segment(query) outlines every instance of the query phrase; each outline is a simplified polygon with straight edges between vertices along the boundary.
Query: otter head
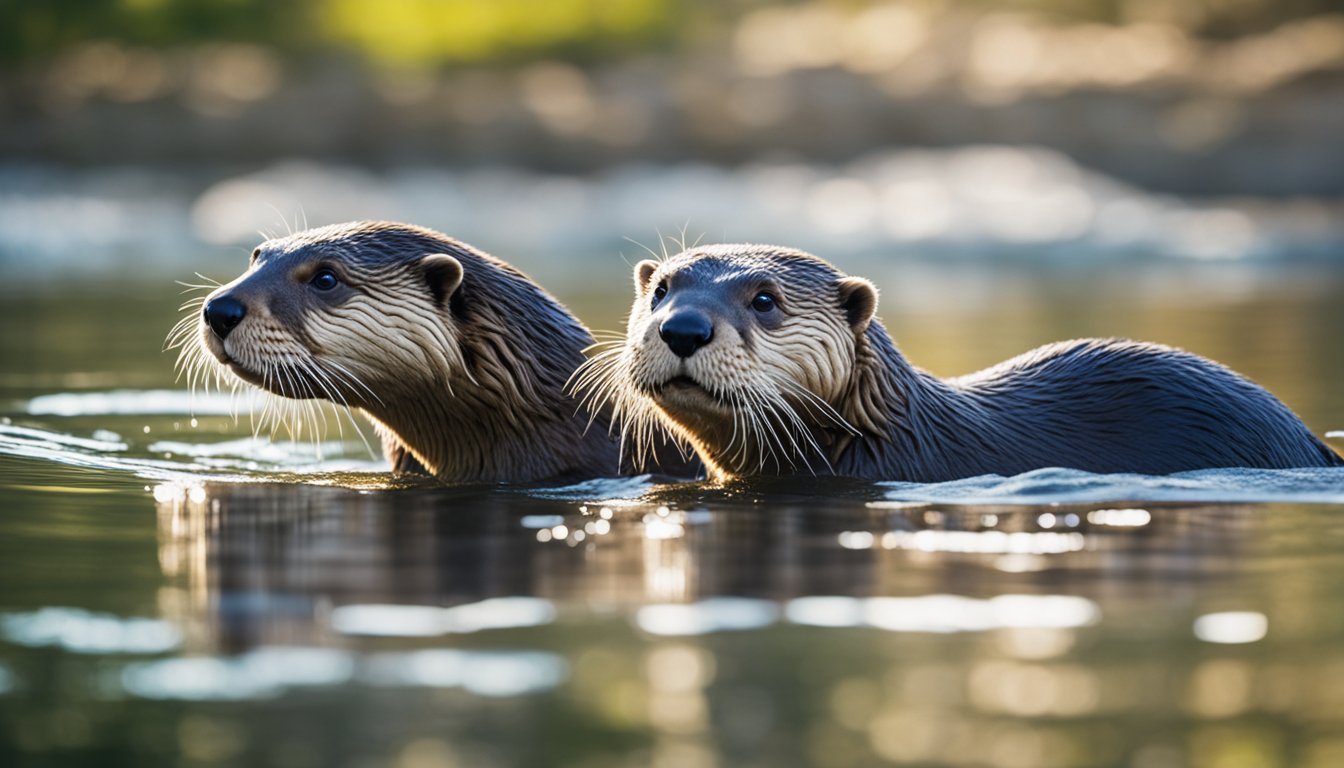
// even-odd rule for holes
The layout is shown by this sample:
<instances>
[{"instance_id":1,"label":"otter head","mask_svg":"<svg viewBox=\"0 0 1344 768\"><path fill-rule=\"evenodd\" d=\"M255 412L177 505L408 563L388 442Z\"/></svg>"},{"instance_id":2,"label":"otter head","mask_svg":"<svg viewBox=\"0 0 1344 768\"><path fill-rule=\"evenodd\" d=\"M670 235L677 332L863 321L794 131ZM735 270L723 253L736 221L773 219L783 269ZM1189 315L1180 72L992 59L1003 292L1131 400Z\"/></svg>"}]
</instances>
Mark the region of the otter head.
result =
<instances>
[{"instance_id":1,"label":"otter head","mask_svg":"<svg viewBox=\"0 0 1344 768\"><path fill-rule=\"evenodd\" d=\"M865 279L845 275L815 256L784 248L748 245L717 245L690 249L661 262L640 261L634 275L636 293L620 363L629 389L651 404L661 420L693 445L715 476L821 470L857 431L845 418L845 402L855 384L856 369L877 304L877 290ZM619 409L629 418L632 407Z\"/></svg>"},{"instance_id":2,"label":"otter head","mask_svg":"<svg viewBox=\"0 0 1344 768\"><path fill-rule=\"evenodd\" d=\"M379 413L400 390L449 381L462 366L450 304L463 279L463 265L453 256L442 252L447 244L428 231L404 225L376 223L353 223L316 229L265 242L253 250L247 272L215 290L205 299L199 323L199 340L202 347L240 379L280 396L299 399L321 398Z\"/></svg>"},{"instance_id":3,"label":"otter head","mask_svg":"<svg viewBox=\"0 0 1344 768\"><path fill-rule=\"evenodd\" d=\"M198 338L199 344L185 344L181 363L193 380L206 361L274 394L301 399L322 398L359 409L374 420L395 470L420 466L444 480L460 482L529 481L589 467L608 472L616 468L616 448L599 430L590 438L582 431L587 421L564 391L565 380L579 364L592 337L563 306L522 273L496 258L431 230L402 224L364 222L320 228L265 242L254 251L247 273L206 297L198 319L186 319L174 339Z\"/></svg>"}]
</instances>

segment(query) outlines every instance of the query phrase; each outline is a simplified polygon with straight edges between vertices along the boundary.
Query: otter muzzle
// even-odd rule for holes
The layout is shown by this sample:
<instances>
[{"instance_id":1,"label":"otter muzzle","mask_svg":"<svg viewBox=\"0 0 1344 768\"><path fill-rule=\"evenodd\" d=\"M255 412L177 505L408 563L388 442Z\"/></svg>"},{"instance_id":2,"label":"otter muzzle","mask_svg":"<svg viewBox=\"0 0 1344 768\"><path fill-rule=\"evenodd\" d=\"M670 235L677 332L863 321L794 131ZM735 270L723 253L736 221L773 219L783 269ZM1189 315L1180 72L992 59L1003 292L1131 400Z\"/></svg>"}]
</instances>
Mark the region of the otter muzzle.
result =
<instances>
[{"instance_id":1,"label":"otter muzzle","mask_svg":"<svg viewBox=\"0 0 1344 768\"><path fill-rule=\"evenodd\" d=\"M211 300L204 306L204 318L217 337L222 340L242 321L246 314L246 306L236 299L227 296L223 296Z\"/></svg>"},{"instance_id":2,"label":"otter muzzle","mask_svg":"<svg viewBox=\"0 0 1344 768\"><path fill-rule=\"evenodd\" d=\"M713 339L713 324L711 319L703 313L695 310L683 310L672 315L664 320L659 327L659 335L673 353L684 360Z\"/></svg>"}]
</instances>

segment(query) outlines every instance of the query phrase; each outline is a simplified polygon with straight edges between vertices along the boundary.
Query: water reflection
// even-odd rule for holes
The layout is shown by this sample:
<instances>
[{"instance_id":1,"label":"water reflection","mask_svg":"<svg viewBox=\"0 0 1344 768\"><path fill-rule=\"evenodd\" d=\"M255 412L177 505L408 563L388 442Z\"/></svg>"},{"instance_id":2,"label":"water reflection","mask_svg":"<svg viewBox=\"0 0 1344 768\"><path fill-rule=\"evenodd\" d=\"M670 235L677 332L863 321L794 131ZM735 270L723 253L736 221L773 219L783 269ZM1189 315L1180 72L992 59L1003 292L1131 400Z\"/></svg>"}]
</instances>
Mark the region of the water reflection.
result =
<instances>
[{"instance_id":1,"label":"water reflection","mask_svg":"<svg viewBox=\"0 0 1344 768\"><path fill-rule=\"evenodd\" d=\"M170 585L160 593L161 609L187 630L192 649L234 652L276 643L329 645L358 638L437 638L489 631L537 629L589 620L594 609L653 636L694 636L786 624L913 633L1028 631L1017 640L1097 625L1103 613L1097 598L1063 582L1068 574L1101 577L1138 568L1149 577L1182 581L1191 559L1218 553L1206 568L1250 545L1235 525L1211 528L1199 522L1210 515L1240 518L1235 507L1070 508L940 507L867 500L862 494L823 510L776 487L715 490L702 486L648 486L644 498L579 502L530 497L523 504L488 489L419 489L388 493L317 487L166 483L153 489L159 520L159 561ZM1194 636L1237 635L1236 614L1204 616Z\"/></svg>"},{"instance_id":2,"label":"water reflection","mask_svg":"<svg viewBox=\"0 0 1344 768\"><path fill-rule=\"evenodd\" d=\"M88 654L153 654L175 649L181 644L181 635L175 625L165 621L146 618L125 618L70 608L48 607L33 612L0 614L0 637L9 642L32 647L57 647L68 652Z\"/></svg>"},{"instance_id":3,"label":"water reflection","mask_svg":"<svg viewBox=\"0 0 1344 768\"><path fill-rule=\"evenodd\" d=\"M46 727L25 731L25 751L48 752L116 717L169 722L173 740L194 739L187 762L287 763L301 751L271 731L308 732L310 719L351 724L303 747L300 764L373 764L568 765L974 765L995 766L1223 764L1247 754L1267 756L1262 765L1328 766L1344 702L1344 623L1320 609L1344 584L1329 555L1344 535L1332 507L1145 504L959 505L891 501L884 486L825 481L669 486L626 480L567 489L421 488L375 491L312 485L169 482L147 488L140 498L157 511L157 617L8 611L2 639L27 654L4 700L62 682L65 700L82 702L80 726L59 706L24 704ZM95 654L50 650L101 626L123 633L138 620L174 629L177 644ZM45 641L19 645L17 627L46 622Z\"/></svg>"},{"instance_id":4,"label":"water reflection","mask_svg":"<svg viewBox=\"0 0 1344 768\"><path fill-rule=\"evenodd\" d=\"M130 664L121 671L120 684L130 694L144 698L201 701L241 701L274 698L294 690L340 686L354 683L385 688L461 688L476 695L492 697L518 696L554 688L564 679L566 670L563 660L549 653L438 649L370 654L362 657L343 650L301 647L263 647L232 657L197 656L173 658Z\"/></svg>"}]
</instances>

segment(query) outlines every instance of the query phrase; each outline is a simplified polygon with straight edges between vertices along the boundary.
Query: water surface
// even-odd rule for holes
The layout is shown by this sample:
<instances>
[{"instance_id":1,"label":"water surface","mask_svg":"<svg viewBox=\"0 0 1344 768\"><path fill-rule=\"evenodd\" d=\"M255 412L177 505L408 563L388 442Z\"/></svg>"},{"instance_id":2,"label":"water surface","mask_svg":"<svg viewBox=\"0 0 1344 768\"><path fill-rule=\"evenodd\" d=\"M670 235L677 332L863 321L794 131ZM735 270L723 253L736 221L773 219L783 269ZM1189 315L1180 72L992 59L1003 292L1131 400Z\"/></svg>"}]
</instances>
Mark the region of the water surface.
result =
<instances>
[{"instance_id":1,"label":"water surface","mask_svg":"<svg viewBox=\"0 0 1344 768\"><path fill-rule=\"evenodd\" d=\"M175 299L159 285L9 294L0 305L0 757L3 765L736 766L917 764L1010 766L1335 766L1344 762L1344 492L1340 473L1201 473L1171 478L1100 477L1057 470L931 486L806 479L711 486L626 478L563 486L441 488L429 483L392 483L346 422L313 441L307 433L252 436L246 398L190 397L175 382L159 341L174 318ZM1075 335L1126 335L1178 344L1221 360L1263 381L1320 432L1344 428L1344 359L1333 342L1344 328L1344 292L1329 272L1291 275L1249 290L1176 290L1213 281L1178 271L1155 277L1009 275L975 301L884 307L884 319L910 358L944 375L963 373L1044 342ZM609 297L589 302L577 285L555 289L597 327L616 327L622 308ZM954 285L955 269L911 279ZM884 287L900 279L896 269L874 276ZM1142 280L1161 282L1167 290L1137 290Z\"/></svg>"}]
</instances>

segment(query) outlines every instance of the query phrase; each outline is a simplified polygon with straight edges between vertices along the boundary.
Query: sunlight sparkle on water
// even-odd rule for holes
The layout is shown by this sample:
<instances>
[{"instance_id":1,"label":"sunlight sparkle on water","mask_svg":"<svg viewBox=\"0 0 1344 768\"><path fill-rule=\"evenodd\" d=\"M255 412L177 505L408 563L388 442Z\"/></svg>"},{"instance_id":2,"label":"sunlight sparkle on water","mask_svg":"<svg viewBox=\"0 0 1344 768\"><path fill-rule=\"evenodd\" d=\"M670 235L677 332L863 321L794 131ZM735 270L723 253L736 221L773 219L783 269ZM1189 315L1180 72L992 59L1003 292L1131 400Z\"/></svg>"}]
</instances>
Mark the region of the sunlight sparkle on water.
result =
<instances>
[{"instance_id":1,"label":"sunlight sparkle on water","mask_svg":"<svg viewBox=\"0 0 1344 768\"><path fill-rule=\"evenodd\" d=\"M121 673L122 686L134 695L152 699L208 700L243 700L275 697L292 688L338 685L350 681L355 667L354 658L350 653L331 649L296 648L261 648L234 658L199 657L180 657L129 665Z\"/></svg>"},{"instance_id":2,"label":"sunlight sparkle on water","mask_svg":"<svg viewBox=\"0 0 1344 768\"><path fill-rule=\"evenodd\" d=\"M838 535L839 545L847 549L896 549L929 552L949 552L995 554L1054 554L1084 550L1086 543L1084 534L1076 532L1007 532L995 530L977 531L922 530L918 531L887 531L879 537L867 531L846 531Z\"/></svg>"},{"instance_id":3,"label":"sunlight sparkle on water","mask_svg":"<svg viewBox=\"0 0 1344 768\"><path fill-rule=\"evenodd\" d=\"M189 501L194 504L203 504L209 496L206 490L202 485L179 482L164 482L153 486L152 493L155 501L161 504L178 503Z\"/></svg>"},{"instance_id":4,"label":"sunlight sparkle on water","mask_svg":"<svg viewBox=\"0 0 1344 768\"><path fill-rule=\"evenodd\" d=\"M474 694L489 697L511 697L550 689L563 682L567 675L566 663L555 654L531 651L500 652L496 651L472 651L453 649L428 649L403 653L378 654L370 657L364 679L371 685L445 688L460 687Z\"/></svg>"},{"instance_id":5,"label":"sunlight sparkle on water","mask_svg":"<svg viewBox=\"0 0 1344 768\"><path fill-rule=\"evenodd\" d=\"M485 630L539 626L553 622L556 614L555 606L548 600L525 597L506 597L489 599L448 608L425 606L373 604L339 606L332 611L331 622L337 632L347 635L402 637L420 637L477 632Z\"/></svg>"},{"instance_id":6,"label":"sunlight sparkle on water","mask_svg":"<svg viewBox=\"0 0 1344 768\"><path fill-rule=\"evenodd\" d=\"M695 603L643 606L636 614L636 624L647 633L665 636L687 636L761 628L775 623L781 617L790 624L820 627L866 627L895 632L932 633L980 632L998 629L1025 630L1068 630L1098 624L1102 613L1094 601L1079 597L1060 595L1006 595L985 599L942 594L913 597L886 597L810 596L796 598L785 603L782 610L773 602L744 598L713 598Z\"/></svg>"},{"instance_id":7,"label":"sunlight sparkle on water","mask_svg":"<svg viewBox=\"0 0 1344 768\"><path fill-rule=\"evenodd\" d=\"M643 521L645 538L653 540L662 540L679 538L684 535L683 523L687 521L685 514L679 511L673 511L662 505L654 513L644 514Z\"/></svg>"},{"instance_id":8,"label":"sunlight sparkle on water","mask_svg":"<svg viewBox=\"0 0 1344 768\"><path fill-rule=\"evenodd\" d=\"M939 633L984 631L997 628L1011 627L1074 628L1096 623L1100 617L1100 609L1094 603L1083 598L1060 596L1008 595L985 600L949 595L929 595L909 598L870 598L865 601L863 612L865 623L876 628L899 632L926 632Z\"/></svg>"},{"instance_id":9,"label":"sunlight sparkle on water","mask_svg":"<svg viewBox=\"0 0 1344 768\"><path fill-rule=\"evenodd\" d=\"M1152 518L1151 513L1144 509L1132 508L1125 509L1101 509L1088 512L1086 517L1089 523L1096 525L1115 527L1141 527L1149 524Z\"/></svg>"},{"instance_id":10,"label":"sunlight sparkle on water","mask_svg":"<svg viewBox=\"0 0 1344 768\"><path fill-rule=\"evenodd\" d=\"M779 607L772 602L747 598L719 597L691 604L672 604L650 605L640 608L636 615L636 624L644 631L654 635L673 636L701 635L716 632L755 629L773 624L779 616Z\"/></svg>"},{"instance_id":11,"label":"sunlight sparkle on water","mask_svg":"<svg viewBox=\"0 0 1344 768\"><path fill-rule=\"evenodd\" d=\"M308 647L260 648L235 657L180 657L126 665L119 676L122 687L133 695L150 699L200 701L238 701L274 698L294 689L328 687L358 683L380 687L460 688L480 696L509 697L553 688L565 679L567 671L564 661L554 654L531 651L508 652L441 649L381 653L363 657L342 650Z\"/></svg>"},{"instance_id":12,"label":"sunlight sparkle on water","mask_svg":"<svg viewBox=\"0 0 1344 768\"><path fill-rule=\"evenodd\" d=\"M520 520L520 525L524 528L533 529L550 528L564 523L564 517L560 515L525 515Z\"/></svg>"},{"instance_id":13,"label":"sunlight sparkle on water","mask_svg":"<svg viewBox=\"0 0 1344 768\"><path fill-rule=\"evenodd\" d=\"M1266 615L1256 612L1240 611L1204 614L1194 621L1193 632L1197 638L1206 642L1221 644L1244 644L1257 642L1267 636L1268 622Z\"/></svg>"},{"instance_id":14,"label":"sunlight sparkle on water","mask_svg":"<svg viewBox=\"0 0 1344 768\"><path fill-rule=\"evenodd\" d=\"M189 390L118 390L103 392L59 393L37 396L28 401L25 410L29 415L46 415L63 417L117 415L229 415L250 410L248 397L234 398L226 394L197 392L194 396Z\"/></svg>"},{"instance_id":15,"label":"sunlight sparkle on water","mask_svg":"<svg viewBox=\"0 0 1344 768\"><path fill-rule=\"evenodd\" d=\"M147 618L126 618L72 608L48 607L34 612L0 614L0 634L9 642L32 647L59 647L69 652L87 654L150 654L172 650L180 646L183 637L177 627L166 621Z\"/></svg>"}]
</instances>

